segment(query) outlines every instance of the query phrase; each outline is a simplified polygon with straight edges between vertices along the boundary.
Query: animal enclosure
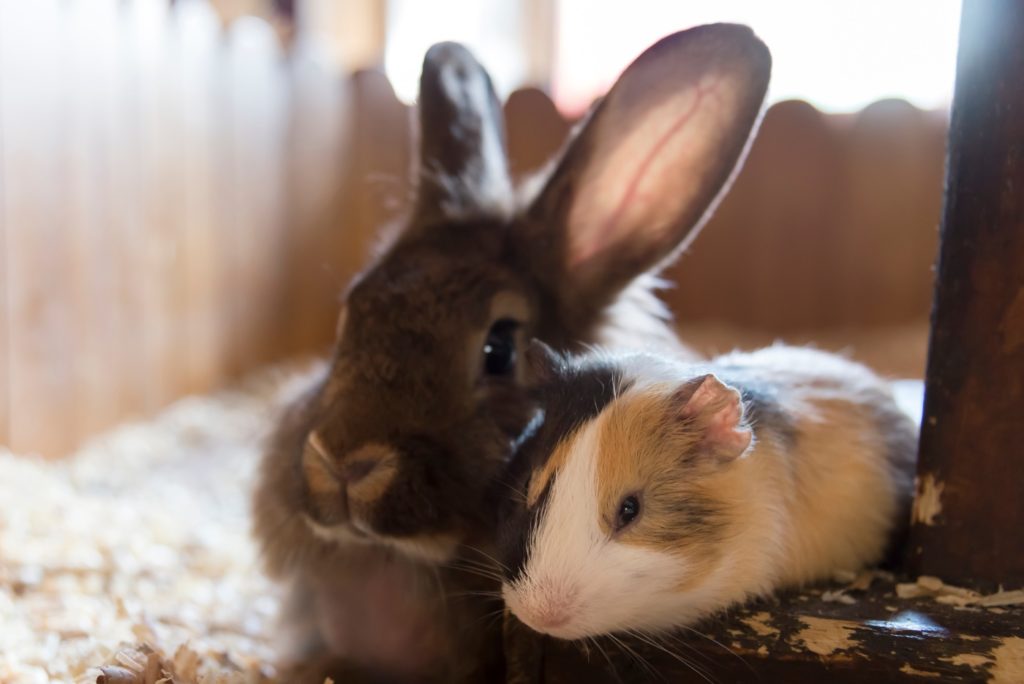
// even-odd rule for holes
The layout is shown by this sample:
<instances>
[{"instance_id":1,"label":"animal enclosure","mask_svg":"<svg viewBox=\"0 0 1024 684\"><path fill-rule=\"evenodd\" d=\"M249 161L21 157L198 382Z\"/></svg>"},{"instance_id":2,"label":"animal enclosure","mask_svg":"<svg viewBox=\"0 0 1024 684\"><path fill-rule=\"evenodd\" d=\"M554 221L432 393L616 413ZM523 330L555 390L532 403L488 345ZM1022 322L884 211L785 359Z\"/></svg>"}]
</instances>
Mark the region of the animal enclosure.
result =
<instances>
[{"instance_id":1,"label":"animal enclosure","mask_svg":"<svg viewBox=\"0 0 1024 684\"><path fill-rule=\"evenodd\" d=\"M416 114L379 69L341 69L310 42L311 24L272 14L314 4L265 0L0 0L0 486L0 681L194 681L204 672L229 682L275 682L277 593L261 572L251 534L251 488L261 442L282 406L306 386L334 337L340 293L373 253L381 228L402 216L412 196ZM894 575L873 572L735 609L680 647L719 681L1021 682L1024 678L1020 452L1024 395L1024 90L1024 6L1012 0L972 0L964 6L956 103L951 111L923 111L901 100L884 100L849 114L825 114L803 101L781 101L767 110L747 161L731 191L691 248L669 269L663 297L676 315L682 339L709 353L785 340L845 351L890 377L925 378L927 388L913 525ZM668 680L704 681L669 652L642 641L603 645L600 653L529 633L505 612L503 644L509 682L648 680L632 649ZM522 178L541 167L577 123L561 114L544 88L525 85L504 102L513 175ZM319 4L368 13L365 40L333 47L380 59L385 0Z\"/></svg>"}]
</instances>

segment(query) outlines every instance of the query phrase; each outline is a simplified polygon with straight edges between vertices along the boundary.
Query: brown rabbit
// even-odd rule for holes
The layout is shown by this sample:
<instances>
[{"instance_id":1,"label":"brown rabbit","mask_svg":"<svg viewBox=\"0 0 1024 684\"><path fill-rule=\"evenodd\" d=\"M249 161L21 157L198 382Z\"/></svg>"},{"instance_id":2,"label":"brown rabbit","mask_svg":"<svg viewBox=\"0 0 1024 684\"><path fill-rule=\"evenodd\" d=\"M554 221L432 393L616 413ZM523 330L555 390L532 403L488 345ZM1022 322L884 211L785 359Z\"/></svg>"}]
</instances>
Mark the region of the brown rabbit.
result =
<instances>
[{"instance_id":1,"label":"brown rabbit","mask_svg":"<svg viewBox=\"0 0 1024 684\"><path fill-rule=\"evenodd\" d=\"M457 44L437 44L425 55L419 105L421 140L416 202L400 234L349 289L343 306L334 355L325 373L282 421L265 456L255 500L255 528L271 574L293 588L292 613L307 671L366 680L493 680L501 678L499 573L489 559L497 497L492 492L503 466L538 415L523 384L518 352L532 336L569 351L590 343L678 346L664 310L651 292L656 273L692 239L739 165L760 115L770 72L770 53L747 27L723 24L700 27L668 36L640 55L584 121L544 177L517 192L508 175L501 110L487 74L466 50Z\"/></svg>"}]
</instances>

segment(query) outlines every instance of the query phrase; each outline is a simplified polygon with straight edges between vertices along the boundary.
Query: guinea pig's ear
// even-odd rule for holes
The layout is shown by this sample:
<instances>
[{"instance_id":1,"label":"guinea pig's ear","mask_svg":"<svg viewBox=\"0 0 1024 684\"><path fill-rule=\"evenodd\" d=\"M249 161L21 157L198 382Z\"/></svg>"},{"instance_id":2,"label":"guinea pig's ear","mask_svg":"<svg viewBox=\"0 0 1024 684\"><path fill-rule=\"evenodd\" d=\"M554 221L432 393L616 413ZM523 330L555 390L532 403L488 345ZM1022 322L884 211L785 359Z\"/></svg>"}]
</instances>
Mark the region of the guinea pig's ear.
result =
<instances>
[{"instance_id":1,"label":"guinea pig's ear","mask_svg":"<svg viewBox=\"0 0 1024 684\"><path fill-rule=\"evenodd\" d=\"M741 395L739 391L723 383L714 374L708 374L686 384L677 391L674 404L677 418L692 426L700 435L701 447L719 462L729 462L741 456L749 450L753 443L752 429L744 422L745 413Z\"/></svg>"},{"instance_id":2,"label":"guinea pig's ear","mask_svg":"<svg viewBox=\"0 0 1024 684\"><path fill-rule=\"evenodd\" d=\"M718 23L671 34L645 51L625 71L569 143L548 182L527 214L531 238L558 263L543 264L565 281L558 285L583 305L605 306L619 291L640 274L661 267L686 247L708 216L743 159L760 116L770 74L771 58L766 46L745 26Z\"/></svg>"},{"instance_id":3,"label":"guinea pig's ear","mask_svg":"<svg viewBox=\"0 0 1024 684\"><path fill-rule=\"evenodd\" d=\"M534 387L550 384L556 380L565 362L564 357L541 340L535 338L530 341L525 352L525 356L527 363L527 384Z\"/></svg>"},{"instance_id":4,"label":"guinea pig's ear","mask_svg":"<svg viewBox=\"0 0 1024 684\"><path fill-rule=\"evenodd\" d=\"M459 44L447 42L433 45L425 55L420 83L419 112L421 139L416 214L421 222L463 216L505 214L511 205L512 193L508 169L502 109L488 74L467 49Z\"/></svg>"}]
</instances>

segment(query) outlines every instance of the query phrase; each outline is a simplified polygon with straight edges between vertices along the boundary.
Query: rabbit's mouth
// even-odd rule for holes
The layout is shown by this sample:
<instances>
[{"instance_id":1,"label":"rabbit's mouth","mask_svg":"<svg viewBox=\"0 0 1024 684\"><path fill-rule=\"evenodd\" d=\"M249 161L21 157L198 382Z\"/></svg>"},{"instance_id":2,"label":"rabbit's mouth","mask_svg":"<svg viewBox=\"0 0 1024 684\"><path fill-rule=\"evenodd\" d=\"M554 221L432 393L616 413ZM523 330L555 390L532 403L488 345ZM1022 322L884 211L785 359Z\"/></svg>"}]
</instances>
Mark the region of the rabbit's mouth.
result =
<instances>
[{"instance_id":1,"label":"rabbit's mouth","mask_svg":"<svg viewBox=\"0 0 1024 684\"><path fill-rule=\"evenodd\" d=\"M344 546L356 544L380 547L392 549L411 559L437 565L445 563L453 558L461 542L456 536L448 533L405 537L395 537L380 535L356 519L332 525L327 525L319 522L307 513L304 517L307 525L316 536L325 541Z\"/></svg>"},{"instance_id":2,"label":"rabbit's mouth","mask_svg":"<svg viewBox=\"0 0 1024 684\"><path fill-rule=\"evenodd\" d=\"M303 517L307 525L315 536L325 541L344 544L355 543L374 543L373 537L365 531L347 522L332 524L325 524L318 521L312 516L304 513Z\"/></svg>"}]
</instances>

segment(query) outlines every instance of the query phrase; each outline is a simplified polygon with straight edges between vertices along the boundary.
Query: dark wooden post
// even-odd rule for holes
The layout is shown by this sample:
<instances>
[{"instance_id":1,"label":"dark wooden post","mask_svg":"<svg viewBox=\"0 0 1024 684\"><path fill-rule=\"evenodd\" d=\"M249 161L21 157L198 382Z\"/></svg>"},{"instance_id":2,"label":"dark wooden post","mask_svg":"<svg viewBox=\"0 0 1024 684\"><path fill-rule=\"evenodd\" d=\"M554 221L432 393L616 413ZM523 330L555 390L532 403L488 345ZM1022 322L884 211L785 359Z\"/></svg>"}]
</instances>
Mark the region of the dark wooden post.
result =
<instances>
[{"instance_id":1,"label":"dark wooden post","mask_svg":"<svg viewBox=\"0 0 1024 684\"><path fill-rule=\"evenodd\" d=\"M949 582L973 583L983 587L1024 585L1024 3L1019 0L964 0L955 92L951 121L946 195L942 221L918 473L918 489L910 547L910 569L921 574L936 575Z\"/></svg>"}]
</instances>

